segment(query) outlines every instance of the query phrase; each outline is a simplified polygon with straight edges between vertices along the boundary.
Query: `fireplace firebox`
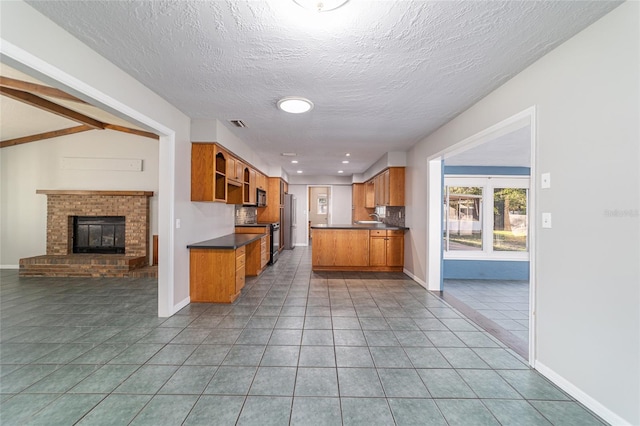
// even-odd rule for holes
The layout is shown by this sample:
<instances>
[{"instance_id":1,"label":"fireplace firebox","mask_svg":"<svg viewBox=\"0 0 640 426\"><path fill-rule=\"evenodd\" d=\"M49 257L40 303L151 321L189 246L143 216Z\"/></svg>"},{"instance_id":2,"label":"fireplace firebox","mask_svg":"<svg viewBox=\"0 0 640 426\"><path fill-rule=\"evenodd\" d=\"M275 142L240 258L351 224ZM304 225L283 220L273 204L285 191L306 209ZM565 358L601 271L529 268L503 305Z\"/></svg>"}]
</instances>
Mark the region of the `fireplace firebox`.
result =
<instances>
[{"instance_id":1,"label":"fireplace firebox","mask_svg":"<svg viewBox=\"0 0 640 426\"><path fill-rule=\"evenodd\" d=\"M73 216L73 253L115 254L125 254L125 216Z\"/></svg>"}]
</instances>

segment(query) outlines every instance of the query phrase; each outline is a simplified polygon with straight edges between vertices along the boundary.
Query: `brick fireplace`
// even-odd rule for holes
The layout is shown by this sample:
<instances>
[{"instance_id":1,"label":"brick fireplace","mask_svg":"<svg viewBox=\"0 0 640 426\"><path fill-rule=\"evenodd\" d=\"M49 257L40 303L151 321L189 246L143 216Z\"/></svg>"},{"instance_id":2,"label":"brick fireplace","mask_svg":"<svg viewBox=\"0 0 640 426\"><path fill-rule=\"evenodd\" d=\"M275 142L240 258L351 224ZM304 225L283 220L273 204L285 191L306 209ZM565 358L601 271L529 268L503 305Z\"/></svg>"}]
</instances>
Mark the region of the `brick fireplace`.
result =
<instances>
[{"instance_id":1,"label":"brick fireplace","mask_svg":"<svg viewBox=\"0 0 640 426\"><path fill-rule=\"evenodd\" d=\"M99 191L77 190L37 190L36 193L47 195L47 232L46 255L33 257L20 260L20 276L129 276L130 271L147 265L149 253L149 199L154 193L149 191ZM74 220L78 217L125 217L124 244L124 254L73 253L73 242Z\"/></svg>"}]
</instances>

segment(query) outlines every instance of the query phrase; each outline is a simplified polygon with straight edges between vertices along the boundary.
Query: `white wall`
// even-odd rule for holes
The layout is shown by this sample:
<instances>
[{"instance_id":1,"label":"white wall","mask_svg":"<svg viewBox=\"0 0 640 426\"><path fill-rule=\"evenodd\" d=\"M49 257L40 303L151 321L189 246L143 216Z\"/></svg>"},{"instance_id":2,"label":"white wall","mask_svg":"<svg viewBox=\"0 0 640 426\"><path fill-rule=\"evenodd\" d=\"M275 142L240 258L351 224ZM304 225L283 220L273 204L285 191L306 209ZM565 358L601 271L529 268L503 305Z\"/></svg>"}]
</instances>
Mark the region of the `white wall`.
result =
<instances>
[{"instance_id":1,"label":"white wall","mask_svg":"<svg viewBox=\"0 0 640 426\"><path fill-rule=\"evenodd\" d=\"M306 185L301 185L289 184L288 189L288 193L296 196L297 219L296 224L296 239L293 245L300 246L304 246L308 245L308 237L307 233L308 225L308 193Z\"/></svg>"},{"instance_id":2,"label":"white wall","mask_svg":"<svg viewBox=\"0 0 640 426\"><path fill-rule=\"evenodd\" d=\"M158 152L158 140L108 130L100 131L96 130L5 148L0 151L0 206L0 266L5 267L17 267L20 258L46 254L46 215L47 196L36 194L37 189L141 190L153 191L154 195L150 200L150 236L157 233ZM140 172L122 171L70 170L62 168L63 157L142 159L144 169Z\"/></svg>"},{"instance_id":3,"label":"white wall","mask_svg":"<svg viewBox=\"0 0 640 426\"><path fill-rule=\"evenodd\" d=\"M407 223L411 228L411 238L406 241L406 268L420 279L426 280L426 217L440 211L440 205L427 206L427 159L446 148L534 105L537 109L537 151L535 184L539 186L539 173L551 172L552 189L538 190L537 208L532 221L537 236L535 321L537 330L535 364L538 369L613 424L640 424L640 245L640 222L638 213L640 201L639 102L639 25L640 3L628 1L544 57L417 145L409 152L406 189ZM553 213L553 229L542 229L540 223L541 212Z\"/></svg>"},{"instance_id":4,"label":"white wall","mask_svg":"<svg viewBox=\"0 0 640 426\"><path fill-rule=\"evenodd\" d=\"M352 185L332 185L332 191L331 224L348 224L352 223Z\"/></svg>"}]
</instances>

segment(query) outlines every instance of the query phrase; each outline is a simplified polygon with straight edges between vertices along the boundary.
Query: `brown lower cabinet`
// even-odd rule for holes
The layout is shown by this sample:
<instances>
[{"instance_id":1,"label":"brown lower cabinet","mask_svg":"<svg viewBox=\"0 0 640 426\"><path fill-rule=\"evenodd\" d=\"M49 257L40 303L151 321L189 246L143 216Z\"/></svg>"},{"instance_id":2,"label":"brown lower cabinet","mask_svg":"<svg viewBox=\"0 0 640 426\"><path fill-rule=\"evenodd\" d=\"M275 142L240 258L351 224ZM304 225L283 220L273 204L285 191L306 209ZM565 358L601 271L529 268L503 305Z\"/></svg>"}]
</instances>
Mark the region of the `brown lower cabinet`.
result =
<instances>
[{"instance_id":1,"label":"brown lower cabinet","mask_svg":"<svg viewBox=\"0 0 640 426\"><path fill-rule=\"evenodd\" d=\"M312 243L312 270L339 271L402 271L404 262L404 230L373 230L351 229L326 229L314 228Z\"/></svg>"},{"instance_id":2,"label":"brown lower cabinet","mask_svg":"<svg viewBox=\"0 0 640 426\"><path fill-rule=\"evenodd\" d=\"M262 272L268 260L267 249L267 234L255 234L239 235L231 234L220 238L199 243L188 246L190 250L190 302L221 303L232 303L239 296L244 285L246 276L257 276Z\"/></svg>"},{"instance_id":3,"label":"brown lower cabinet","mask_svg":"<svg viewBox=\"0 0 640 426\"><path fill-rule=\"evenodd\" d=\"M404 231L400 230L370 230L370 266L402 267L404 259Z\"/></svg>"},{"instance_id":4,"label":"brown lower cabinet","mask_svg":"<svg viewBox=\"0 0 640 426\"><path fill-rule=\"evenodd\" d=\"M212 302L231 303L238 297L245 283L246 246L235 249L190 249L190 302Z\"/></svg>"}]
</instances>

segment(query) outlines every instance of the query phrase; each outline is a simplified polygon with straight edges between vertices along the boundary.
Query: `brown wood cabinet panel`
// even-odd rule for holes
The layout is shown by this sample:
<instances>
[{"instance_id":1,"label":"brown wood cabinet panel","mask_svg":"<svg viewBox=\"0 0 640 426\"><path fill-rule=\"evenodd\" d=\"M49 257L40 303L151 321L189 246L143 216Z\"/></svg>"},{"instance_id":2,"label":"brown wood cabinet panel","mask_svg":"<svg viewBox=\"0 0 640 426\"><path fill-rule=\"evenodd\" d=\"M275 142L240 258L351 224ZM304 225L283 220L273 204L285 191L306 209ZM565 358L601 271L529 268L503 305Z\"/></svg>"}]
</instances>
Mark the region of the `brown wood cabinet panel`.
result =
<instances>
[{"instance_id":1,"label":"brown wood cabinet panel","mask_svg":"<svg viewBox=\"0 0 640 426\"><path fill-rule=\"evenodd\" d=\"M387 251L386 236L382 236L378 237L371 237L370 240L369 263L370 266L386 266L387 262L386 255Z\"/></svg>"},{"instance_id":2,"label":"brown wood cabinet panel","mask_svg":"<svg viewBox=\"0 0 640 426\"><path fill-rule=\"evenodd\" d=\"M404 231L400 230L370 230L370 266L402 267L404 264Z\"/></svg>"},{"instance_id":3,"label":"brown wood cabinet panel","mask_svg":"<svg viewBox=\"0 0 640 426\"><path fill-rule=\"evenodd\" d=\"M363 183L356 183L352 185L352 221L355 222L362 220L369 220L371 219L370 215L374 212L372 208L367 208L366 203L366 188L367 184Z\"/></svg>"},{"instance_id":4,"label":"brown wood cabinet panel","mask_svg":"<svg viewBox=\"0 0 640 426\"><path fill-rule=\"evenodd\" d=\"M404 236L388 236L386 242L386 266L398 266L402 267L404 264Z\"/></svg>"},{"instance_id":5,"label":"brown wood cabinet panel","mask_svg":"<svg viewBox=\"0 0 640 426\"><path fill-rule=\"evenodd\" d=\"M312 251L313 264L320 266L367 266L369 255L369 239L367 230L334 230L314 229L312 242L313 246Z\"/></svg>"},{"instance_id":6,"label":"brown wood cabinet panel","mask_svg":"<svg viewBox=\"0 0 640 426\"><path fill-rule=\"evenodd\" d=\"M366 182L365 187L365 207L386 206L404 206L405 167L390 167Z\"/></svg>"},{"instance_id":7,"label":"brown wood cabinet panel","mask_svg":"<svg viewBox=\"0 0 640 426\"><path fill-rule=\"evenodd\" d=\"M219 201L226 202L227 197L226 190L226 164L228 157L227 153L216 145L211 143L192 143L191 162L191 201Z\"/></svg>"},{"instance_id":8,"label":"brown wood cabinet panel","mask_svg":"<svg viewBox=\"0 0 640 426\"><path fill-rule=\"evenodd\" d=\"M268 178L267 201L267 207L259 207L257 210L257 217L259 222L271 223L280 221L281 194L280 190L281 186L281 178L270 177Z\"/></svg>"},{"instance_id":9,"label":"brown wood cabinet panel","mask_svg":"<svg viewBox=\"0 0 640 426\"><path fill-rule=\"evenodd\" d=\"M392 167L388 169L389 175L389 180L388 185L389 190L388 204L386 205L393 206L404 206L405 200L405 167Z\"/></svg>"},{"instance_id":10,"label":"brown wood cabinet panel","mask_svg":"<svg viewBox=\"0 0 640 426\"><path fill-rule=\"evenodd\" d=\"M236 289L236 254L235 250L190 249L190 298L192 302L220 302L231 303L238 295Z\"/></svg>"}]
</instances>

